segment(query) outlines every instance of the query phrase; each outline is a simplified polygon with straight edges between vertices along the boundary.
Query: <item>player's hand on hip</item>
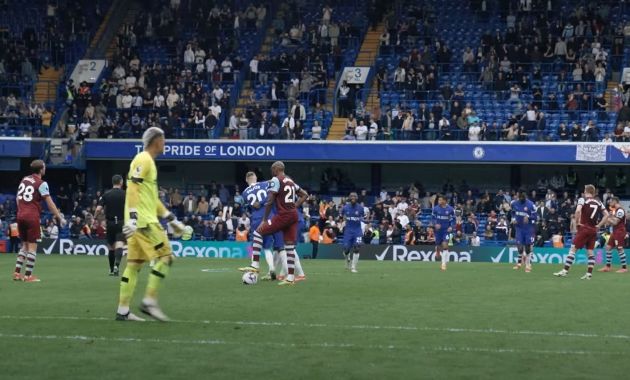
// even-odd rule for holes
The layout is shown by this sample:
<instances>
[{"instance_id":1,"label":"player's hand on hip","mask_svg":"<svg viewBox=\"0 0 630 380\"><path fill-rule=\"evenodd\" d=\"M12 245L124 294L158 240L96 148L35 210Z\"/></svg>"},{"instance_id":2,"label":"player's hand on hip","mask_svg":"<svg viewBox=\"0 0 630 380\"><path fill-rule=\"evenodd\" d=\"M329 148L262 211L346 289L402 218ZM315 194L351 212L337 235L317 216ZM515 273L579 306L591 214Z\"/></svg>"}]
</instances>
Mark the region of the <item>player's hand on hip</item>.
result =
<instances>
[{"instance_id":1,"label":"player's hand on hip","mask_svg":"<svg viewBox=\"0 0 630 380\"><path fill-rule=\"evenodd\" d=\"M133 236L136 232L138 227L137 226L137 212L130 212L130 216L128 221L127 222L123 227L122 231L126 238L129 238Z\"/></svg>"}]
</instances>

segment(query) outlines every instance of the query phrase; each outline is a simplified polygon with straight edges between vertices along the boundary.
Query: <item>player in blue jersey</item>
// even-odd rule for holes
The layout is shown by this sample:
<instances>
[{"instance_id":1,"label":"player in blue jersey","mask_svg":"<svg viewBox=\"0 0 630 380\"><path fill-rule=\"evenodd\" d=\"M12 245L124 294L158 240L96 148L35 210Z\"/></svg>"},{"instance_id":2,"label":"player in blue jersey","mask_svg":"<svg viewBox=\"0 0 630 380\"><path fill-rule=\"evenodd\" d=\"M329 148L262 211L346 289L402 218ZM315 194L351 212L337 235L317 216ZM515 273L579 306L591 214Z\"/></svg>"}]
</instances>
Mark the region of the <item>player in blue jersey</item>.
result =
<instances>
[{"instance_id":1,"label":"player in blue jersey","mask_svg":"<svg viewBox=\"0 0 630 380\"><path fill-rule=\"evenodd\" d=\"M273 234L263 236L263 247L265 258L269 268L269 273L261 280L283 280L288 272L287 267L287 256L284 247L284 241L282 232L277 232ZM264 181L258 182L256 174L249 171L246 175L246 180L248 187L243 191L242 195L245 200L251 216L251 230L255 230L261 225L264 214L264 205L267 199L268 181ZM304 281L306 277L300 262L298 255L295 256L295 281ZM270 218L274 215L276 209L273 209ZM273 254L271 249L273 246Z\"/></svg>"},{"instance_id":2,"label":"player in blue jersey","mask_svg":"<svg viewBox=\"0 0 630 380\"><path fill-rule=\"evenodd\" d=\"M445 271L447 266L448 258L448 238L449 230L452 226L455 218L455 213L454 208L447 204L446 196L440 195L438 197L438 205L434 206L432 213L432 222L434 226L436 247L436 259L441 259L441 270Z\"/></svg>"},{"instance_id":3,"label":"player in blue jersey","mask_svg":"<svg viewBox=\"0 0 630 380\"><path fill-rule=\"evenodd\" d=\"M250 212L251 218L251 230L254 231L263 223L264 207L267 197L268 181L257 182L257 175L253 172L246 173L246 180L248 187L243 191L242 195ZM276 280L276 273L274 262L274 257L271 250L272 246L277 255L281 259L284 246L282 232L277 232L271 235L265 235L263 238L263 246L265 258L269 268L269 273L261 279L266 280ZM273 210L270 216L273 216Z\"/></svg>"},{"instance_id":4,"label":"player in blue jersey","mask_svg":"<svg viewBox=\"0 0 630 380\"><path fill-rule=\"evenodd\" d=\"M534 241L537 216L534 203L527 198L525 191L521 190L518 195L518 199L512 201L511 205L512 215L512 223L515 227L516 242L519 254L518 263L512 268L518 271L524 263L526 272L531 272L531 266L530 258Z\"/></svg>"},{"instance_id":5,"label":"player in blue jersey","mask_svg":"<svg viewBox=\"0 0 630 380\"><path fill-rule=\"evenodd\" d=\"M357 266L360 254L360 247L363 243L363 237L362 222L365 220L364 207L356 202L358 198L357 193L353 192L349 196L349 203L346 203L342 209L341 214L345 222L345 225L343 235L343 243L344 255L346 259L346 269L350 269L352 273L357 273ZM352 249L352 256L350 253Z\"/></svg>"}]
</instances>

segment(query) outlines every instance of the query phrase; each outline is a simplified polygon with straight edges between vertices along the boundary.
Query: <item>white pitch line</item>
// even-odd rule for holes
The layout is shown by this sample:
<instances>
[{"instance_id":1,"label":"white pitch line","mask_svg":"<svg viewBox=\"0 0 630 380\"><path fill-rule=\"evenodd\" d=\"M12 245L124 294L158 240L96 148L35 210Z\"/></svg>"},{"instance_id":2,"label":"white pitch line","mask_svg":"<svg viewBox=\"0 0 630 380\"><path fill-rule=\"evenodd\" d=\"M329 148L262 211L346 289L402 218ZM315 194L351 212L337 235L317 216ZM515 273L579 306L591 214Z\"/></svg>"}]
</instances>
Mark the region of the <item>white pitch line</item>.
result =
<instances>
[{"instance_id":1,"label":"white pitch line","mask_svg":"<svg viewBox=\"0 0 630 380\"><path fill-rule=\"evenodd\" d=\"M332 343L328 342L318 343L281 343L247 342L247 346L261 346L279 348L317 348L340 349L357 349L418 351L431 352L463 352L501 354L529 354L552 355L614 355L627 356L629 352L613 351L558 350L535 350L512 348L494 348L463 346L405 346L383 345L359 345L351 343ZM0 333L0 339L24 339L44 341L49 340L64 340L82 342L91 342L95 341L104 342L129 343L150 343L178 345L204 345L208 346L223 345L242 345L243 342L209 339L191 340L124 337L91 336L77 335L34 335L22 334Z\"/></svg>"},{"instance_id":2,"label":"white pitch line","mask_svg":"<svg viewBox=\"0 0 630 380\"><path fill-rule=\"evenodd\" d=\"M489 334L504 335L523 335L559 337L591 338L602 339L609 339L630 340L630 335L618 334L604 334L562 331L507 330L503 329L480 329L418 326L390 326L368 325L342 325L318 323L302 323L271 321L239 321L217 320L172 320L171 323L196 324L209 324L276 327L320 328L326 328L360 330L389 330L412 331L421 331L451 333ZM89 321L113 321L113 318L97 317L55 316L26 316L0 315L0 319L29 320L66 320Z\"/></svg>"}]
</instances>

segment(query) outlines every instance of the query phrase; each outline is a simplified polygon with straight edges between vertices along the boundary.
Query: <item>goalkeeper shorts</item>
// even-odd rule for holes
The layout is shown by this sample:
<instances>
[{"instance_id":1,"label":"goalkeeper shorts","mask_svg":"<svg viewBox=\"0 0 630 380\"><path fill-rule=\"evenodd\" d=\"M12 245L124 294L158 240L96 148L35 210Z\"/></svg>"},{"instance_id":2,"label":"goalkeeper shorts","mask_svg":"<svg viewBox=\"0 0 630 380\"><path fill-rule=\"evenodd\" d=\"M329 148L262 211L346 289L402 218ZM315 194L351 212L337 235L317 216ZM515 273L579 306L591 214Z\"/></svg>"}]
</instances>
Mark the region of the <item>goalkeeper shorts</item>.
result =
<instances>
[{"instance_id":1,"label":"goalkeeper shorts","mask_svg":"<svg viewBox=\"0 0 630 380\"><path fill-rule=\"evenodd\" d=\"M135 234L130 237L127 241L128 248L127 257L128 260L142 260L147 261L172 254L171 247L166 233L162 226L158 223L152 223L143 228L138 228Z\"/></svg>"}]
</instances>

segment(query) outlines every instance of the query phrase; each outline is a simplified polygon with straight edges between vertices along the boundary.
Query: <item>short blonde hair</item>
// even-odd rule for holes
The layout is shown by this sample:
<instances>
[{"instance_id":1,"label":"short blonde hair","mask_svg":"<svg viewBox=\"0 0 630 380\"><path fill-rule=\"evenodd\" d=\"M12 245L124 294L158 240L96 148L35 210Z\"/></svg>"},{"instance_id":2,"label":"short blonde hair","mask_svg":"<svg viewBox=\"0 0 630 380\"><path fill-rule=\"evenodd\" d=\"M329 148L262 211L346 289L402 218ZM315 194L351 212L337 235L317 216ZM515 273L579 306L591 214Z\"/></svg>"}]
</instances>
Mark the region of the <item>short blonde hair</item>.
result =
<instances>
[{"instance_id":1,"label":"short blonde hair","mask_svg":"<svg viewBox=\"0 0 630 380\"><path fill-rule=\"evenodd\" d=\"M597 195L597 191L595 186L591 184L587 184L589 185L585 185L584 192L586 193L594 196Z\"/></svg>"}]
</instances>

